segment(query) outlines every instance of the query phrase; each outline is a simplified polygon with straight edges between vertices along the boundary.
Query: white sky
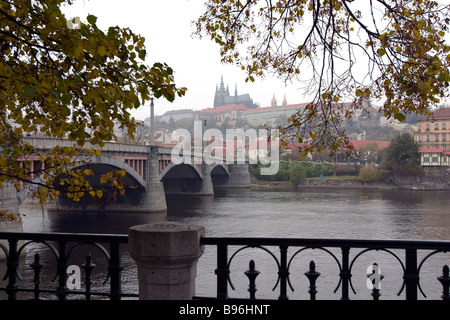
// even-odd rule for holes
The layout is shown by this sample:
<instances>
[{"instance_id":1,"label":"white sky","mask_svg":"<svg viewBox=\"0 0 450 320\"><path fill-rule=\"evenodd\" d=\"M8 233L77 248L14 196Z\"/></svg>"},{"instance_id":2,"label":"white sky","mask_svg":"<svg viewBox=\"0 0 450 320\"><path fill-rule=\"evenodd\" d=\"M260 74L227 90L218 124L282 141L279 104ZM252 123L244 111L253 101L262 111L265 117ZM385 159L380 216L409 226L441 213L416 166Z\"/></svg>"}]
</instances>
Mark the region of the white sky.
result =
<instances>
[{"instance_id":1,"label":"white sky","mask_svg":"<svg viewBox=\"0 0 450 320\"><path fill-rule=\"evenodd\" d=\"M145 37L146 41L147 57L146 62L149 66L156 62L165 62L175 70L175 79L177 86L189 88L186 94L183 98L177 97L173 104L162 98L155 101L155 115L161 115L170 110L187 109L199 110L213 107L214 95L216 87L223 74L225 86L229 86L230 94L234 94L234 88L237 83L238 94L249 93L254 102L263 107L269 106L274 93L279 105L286 94L288 104L302 103L310 101L309 97L303 95L300 83L286 85L282 80L275 78L258 79L254 82L245 83L246 73L236 66L220 62L219 46L206 37L201 40L192 36L195 27L190 23L197 19L204 11L204 0L74 0L72 7L64 7L63 11L68 19L78 17L85 23L88 13L97 16L97 25L105 31L111 26L128 27L136 33ZM143 106L132 113L136 118L142 120L149 116L149 106ZM441 3L449 0L437 0ZM448 104L450 101L442 101Z\"/></svg>"},{"instance_id":2,"label":"white sky","mask_svg":"<svg viewBox=\"0 0 450 320\"><path fill-rule=\"evenodd\" d=\"M173 104L162 98L155 101L155 114L160 115L170 110L185 109L191 109L198 110L213 107L215 88L223 74L225 86L229 86L230 94L234 94L235 84L237 84L238 94L249 93L254 102L263 107L269 106L274 92L279 105L285 94L288 104L307 102L307 97L303 97L295 85L286 86L282 80L274 78L245 83L246 74L238 66L220 63L219 46L206 37L201 40L192 36L195 27L191 23L205 11L203 0L165 0L161 1L137 0L76 0L72 8L62 8L67 18L79 17L85 23L88 13L97 16L97 26L106 31L109 26L129 27L133 32L144 36L146 40L145 44L148 54L146 62L149 66L156 62L165 62L174 69L176 84L180 87L187 87L188 91L185 96L181 98L177 97ZM142 106L132 114L138 119L143 119L149 116L149 106Z\"/></svg>"}]
</instances>

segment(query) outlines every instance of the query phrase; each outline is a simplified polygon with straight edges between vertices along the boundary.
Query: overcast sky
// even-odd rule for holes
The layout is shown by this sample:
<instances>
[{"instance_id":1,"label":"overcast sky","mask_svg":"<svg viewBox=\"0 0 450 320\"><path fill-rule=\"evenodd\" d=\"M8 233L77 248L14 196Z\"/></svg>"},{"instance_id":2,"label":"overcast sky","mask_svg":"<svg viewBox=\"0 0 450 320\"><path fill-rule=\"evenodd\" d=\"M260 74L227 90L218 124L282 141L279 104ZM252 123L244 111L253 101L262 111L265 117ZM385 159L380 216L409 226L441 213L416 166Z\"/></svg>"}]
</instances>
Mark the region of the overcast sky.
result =
<instances>
[{"instance_id":1,"label":"overcast sky","mask_svg":"<svg viewBox=\"0 0 450 320\"><path fill-rule=\"evenodd\" d=\"M155 115L161 115L170 110L187 109L199 110L213 107L214 95L218 83L223 75L225 86L229 86L230 94L234 94L235 84L238 89L238 94L249 93L254 102L263 107L270 106L271 100L274 93L279 105L286 94L288 104L309 102L310 98L302 94L299 83L286 86L282 80L274 78L245 83L246 74L238 66L220 63L219 46L207 38L201 40L192 36L194 29L192 22L198 18L204 11L204 0L74 0L74 6L62 8L68 19L78 17L85 23L88 13L97 16L97 26L106 31L111 26L128 27L138 34L144 36L146 40L147 57L146 64L151 65L155 62L165 62L175 70L175 80L178 86L188 88L187 94L171 103L162 98L155 101ZM132 114L138 119L143 119L149 116L149 106L142 106ZM445 3L449 0L437 0L441 3ZM449 100L441 102L449 104Z\"/></svg>"},{"instance_id":2,"label":"overcast sky","mask_svg":"<svg viewBox=\"0 0 450 320\"><path fill-rule=\"evenodd\" d=\"M75 4L70 8L62 9L67 18L79 17L84 23L88 14L92 14L98 17L97 24L100 28L106 31L109 26L129 27L136 33L145 37L145 43L148 54L146 62L149 66L155 62L165 62L174 69L177 86L183 86L188 88L187 94L171 103L162 98L155 101L155 114L160 115L169 110L186 109L192 109L196 110L213 107L215 88L223 74L225 86L229 86L230 93L234 95L234 88L237 83L238 94L249 93L254 102L262 107L269 106L274 93L279 105L285 94L289 104L308 102L295 85L286 86L282 80L276 79L257 80L253 83L245 83L246 73L236 66L232 65L225 65L220 62L219 46L207 38L200 40L192 35L194 28L191 23L205 11L203 0L166 0L162 1L136 0L75 0ZM133 113L139 120L149 116L149 106L143 106Z\"/></svg>"}]
</instances>

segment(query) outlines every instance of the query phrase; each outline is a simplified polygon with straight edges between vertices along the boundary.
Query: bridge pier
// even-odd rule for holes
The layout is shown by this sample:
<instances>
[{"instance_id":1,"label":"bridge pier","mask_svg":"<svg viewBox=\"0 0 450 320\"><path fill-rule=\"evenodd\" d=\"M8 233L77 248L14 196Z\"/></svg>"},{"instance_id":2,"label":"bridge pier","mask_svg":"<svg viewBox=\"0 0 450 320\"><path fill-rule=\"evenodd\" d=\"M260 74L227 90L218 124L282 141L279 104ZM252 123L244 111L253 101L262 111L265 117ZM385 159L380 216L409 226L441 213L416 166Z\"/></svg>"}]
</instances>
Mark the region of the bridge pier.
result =
<instances>
[{"instance_id":1,"label":"bridge pier","mask_svg":"<svg viewBox=\"0 0 450 320\"><path fill-rule=\"evenodd\" d=\"M230 164L228 167L229 175L228 184L224 185L223 187L237 188L245 188L250 187L251 182L250 175L249 166L246 162L245 164Z\"/></svg>"},{"instance_id":2,"label":"bridge pier","mask_svg":"<svg viewBox=\"0 0 450 320\"><path fill-rule=\"evenodd\" d=\"M167 207L163 183L159 179L159 167L158 146L150 146L147 161L147 166L145 170L145 179L147 183L146 191L142 206L150 212L162 212L167 211Z\"/></svg>"},{"instance_id":3,"label":"bridge pier","mask_svg":"<svg viewBox=\"0 0 450 320\"><path fill-rule=\"evenodd\" d=\"M0 213L13 214L18 214L19 212L19 203L17 194L17 190L12 183L5 182L3 188L0 188Z\"/></svg>"},{"instance_id":4,"label":"bridge pier","mask_svg":"<svg viewBox=\"0 0 450 320\"><path fill-rule=\"evenodd\" d=\"M202 171L201 169L202 175L202 181L200 190L197 195L214 195L213 182L212 183L211 172L211 166L206 164L203 161L202 166Z\"/></svg>"},{"instance_id":5,"label":"bridge pier","mask_svg":"<svg viewBox=\"0 0 450 320\"><path fill-rule=\"evenodd\" d=\"M0 215L4 216L0 218L6 218L6 220L0 219L0 232L22 232L23 230L22 220L20 216L19 205L19 200L17 195L17 191L13 184L5 181L3 188L0 188ZM0 249L0 261L6 258L4 251ZM7 248L9 245L7 240L1 240L0 243ZM8 219L7 215L16 215L16 220L12 220ZM24 240L20 240L18 245L23 245Z\"/></svg>"}]
</instances>

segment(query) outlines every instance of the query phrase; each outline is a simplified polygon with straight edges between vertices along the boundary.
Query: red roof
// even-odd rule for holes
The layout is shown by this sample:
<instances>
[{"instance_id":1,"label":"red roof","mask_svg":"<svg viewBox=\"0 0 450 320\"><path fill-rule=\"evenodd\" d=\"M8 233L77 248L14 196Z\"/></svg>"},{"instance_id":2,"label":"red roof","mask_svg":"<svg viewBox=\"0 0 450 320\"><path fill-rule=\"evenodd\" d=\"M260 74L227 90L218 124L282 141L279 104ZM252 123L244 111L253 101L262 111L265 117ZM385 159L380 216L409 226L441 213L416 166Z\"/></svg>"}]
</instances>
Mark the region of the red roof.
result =
<instances>
[{"instance_id":1,"label":"red roof","mask_svg":"<svg viewBox=\"0 0 450 320\"><path fill-rule=\"evenodd\" d=\"M443 153L443 148L422 148L417 152L422 153Z\"/></svg>"},{"instance_id":2,"label":"red roof","mask_svg":"<svg viewBox=\"0 0 450 320\"><path fill-rule=\"evenodd\" d=\"M269 107L255 108L246 110L245 112L258 112L268 110L281 109L298 108L302 107L306 107L309 103L303 103L299 104L283 105L281 106Z\"/></svg>"},{"instance_id":3,"label":"red roof","mask_svg":"<svg viewBox=\"0 0 450 320\"><path fill-rule=\"evenodd\" d=\"M444 107L432 112L432 114L431 115L427 115L419 117L418 120L430 120L444 118L450 118L450 108L446 108Z\"/></svg>"},{"instance_id":4,"label":"red roof","mask_svg":"<svg viewBox=\"0 0 450 320\"><path fill-rule=\"evenodd\" d=\"M209 108L201 110L197 111L199 112L204 113L223 113L238 110L246 110L248 109L245 105L241 104L235 105L237 104L233 104L231 105L227 105L214 108Z\"/></svg>"},{"instance_id":5,"label":"red roof","mask_svg":"<svg viewBox=\"0 0 450 320\"><path fill-rule=\"evenodd\" d=\"M361 148L366 147L370 144L376 144L379 150L383 149L389 146L391 141L368 140L352 140L351 139L350 144L353 145L354 149L359 151Z\"/></svg>"}]
</instances>

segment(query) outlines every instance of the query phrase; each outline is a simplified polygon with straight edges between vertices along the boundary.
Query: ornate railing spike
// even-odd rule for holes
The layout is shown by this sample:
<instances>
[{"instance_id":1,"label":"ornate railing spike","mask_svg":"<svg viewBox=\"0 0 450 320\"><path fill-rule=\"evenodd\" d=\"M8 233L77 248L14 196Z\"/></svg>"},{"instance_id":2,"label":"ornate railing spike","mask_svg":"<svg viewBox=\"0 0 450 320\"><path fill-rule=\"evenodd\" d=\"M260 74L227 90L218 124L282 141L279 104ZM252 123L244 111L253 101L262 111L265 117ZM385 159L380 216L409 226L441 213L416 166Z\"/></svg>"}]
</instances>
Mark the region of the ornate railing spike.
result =
<instances>
[{"instance_id":1,"label":"ornate railing spike","mask_svg":"<svg viewBox=\"0 0 450 320\"><path fill-rule=\"evenodd\" d=\"M34 291L33 289L34 296L34 300L40 300L40 282L41 284L40 274L41 270L44 266L44 264L40 262L40 257L38 253L37 252L34 256L34 261L30 265L30 266L33 270L34 274L34 281L33 279L34 287Z\"/></svg>"},{"instance_id":2,"label":"ornate railing spike","mask_svg":"<svg viewBox=\"0 0 450 320\"><path fill-rule=\"evenodd\" d=\"M310 284L308 292L310 295L310 300L316 300L316 296L317 292L316 283L317 278L320 276L320 273L316 271L315 261L310 261L309 267L309 271L304 273L306 274L305 275L308 279Z\"/></svg>"},{"instance_id":3,"label":"ornate railing spike","mask_svg":"<svg viewBox=\"0 0 450 320\"><path fill-rule=\"evenodd\" d=\"M439 280L443 287L443 293L441 297L444 300L450 300L450 295L449 290L450 284L449 267L446 265L444 265L443 270L443 275L437 278Z\"/></svg>"},{"instance_id":4,"label":"ornate railing spike","mask_svg":"<svg viewBox=\"0 0 450 320\"><path fill-rule=\"evenodd\" d=\"M257 290L256 287L256 277L261 273L255 269L255 264L254 260L251 260L249 263L249 270L248 270L244 272L247 277L248 277L249 281L249 288L248 290L250 294L250 300L255 300L255 294Z\"/></svg>"},{"instance_id":5,"label":"ornate railing spike","mask_svg":"<svg viewBox=\"0 0 450 320\"><path fill-rule=\"evenodd\" d=\"M85 279L84 283L86 287L86 300L91 300L91 291L92 279L91 275L93 270L96 266L93 262L92 264L92 258L90 254L86 254L86 261L85 263L81 265L85 273Z\"/></svg>"}]
</instances>

